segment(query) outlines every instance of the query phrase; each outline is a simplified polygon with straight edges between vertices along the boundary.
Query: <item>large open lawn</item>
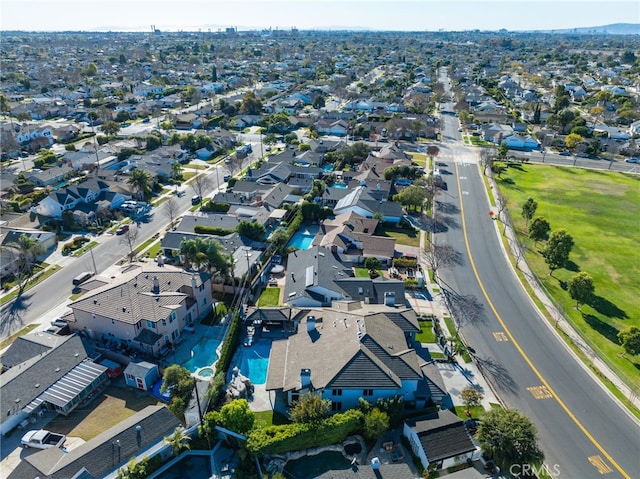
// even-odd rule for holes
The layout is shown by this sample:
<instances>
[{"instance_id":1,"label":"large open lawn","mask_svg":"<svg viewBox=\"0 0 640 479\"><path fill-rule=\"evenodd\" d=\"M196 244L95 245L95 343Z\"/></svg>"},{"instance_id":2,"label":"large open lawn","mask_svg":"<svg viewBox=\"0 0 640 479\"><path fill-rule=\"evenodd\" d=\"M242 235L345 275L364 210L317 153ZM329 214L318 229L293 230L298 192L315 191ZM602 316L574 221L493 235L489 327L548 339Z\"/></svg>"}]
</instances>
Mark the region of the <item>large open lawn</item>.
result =
<instances>
[{"instance_id":1,"label":"large open lawn","mask_svg":"<svg viewBox=\"0 0 640 479\"><path fill-rule=\"evenodd\" d=\"M408 229L394 228L386 224L381 224L376 230L376 235L395 238L397 243L405 245L419 247L420 245L420 236L417 230L413 229L414 228Z\"/></svg>"},{"instance_id":2,"label":"large open lawn","mask_svg":"<svg viewBox=\"0 0 640 479\"><path fill-rule=\"evenodd\" d=\"M556 303L564 309L565 314L588 342L622 377L631 386L640 384L640 357L622 357L623 350L617 339L617 332L632 325L640 326L638 302L638 279L640 275L639 235L640 227L640 177L620 173L538 165L519 165L509 168L498 181L500 190L509 202L509 209L521 241L526 247L527 260ZM539 202L535 216L543 216L550 222L551 230L566 229L572 236L575 243L566 269L556 270L552 277L539 251L543 244L534 245L525 234L526 224L521 215L522 205L529 196ZM581 306L579 312L566 290L566 284L577 272L586 272L594 279L595 297L591 304Z\"/></svg>"}]
</instances>

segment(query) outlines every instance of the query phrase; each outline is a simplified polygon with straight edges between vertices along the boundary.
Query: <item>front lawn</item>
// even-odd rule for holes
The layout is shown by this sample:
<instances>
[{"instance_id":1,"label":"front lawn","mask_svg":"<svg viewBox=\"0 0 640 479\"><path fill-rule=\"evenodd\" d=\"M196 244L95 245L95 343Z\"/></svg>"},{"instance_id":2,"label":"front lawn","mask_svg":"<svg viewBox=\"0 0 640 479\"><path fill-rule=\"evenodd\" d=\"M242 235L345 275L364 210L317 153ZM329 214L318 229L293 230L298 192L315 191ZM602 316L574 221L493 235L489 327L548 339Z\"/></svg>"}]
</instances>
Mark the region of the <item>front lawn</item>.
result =
<instances>
[{"instance_id":1,"label":"front lawn","mask_svg":"<svg viewBox=\"0 0 640 479\"><path fill-rule=\"evenodd\" d=\"M436 339L435 335L433 331L433 325L432 321L419 321L421 331L416 334L416 341L423 343L436 343Z\"/></svg>"},{"instance_id":2,"label":"front lawn","mask_svg":"<svg viewBox=\"0 0 640 479\"><path fill-rule=\"evenodd\" d=\"M257 301L257 305L263 307L274 307L279 305L280 288L276 287L267 287L262 293Z\"/></svg>"},{"instance_id":3,"label":"front lawn","mask_svg":"<svg viewBox=\"0 0 640 479\"><path fill-rule=\"evenodd\" d=\"M420 245L420 236L418 231L412 228L408 229L394 228L387 225L382 225L377 228L376 233L377 234L382 236L395 238L397 243L405 245L419 247Z\"/></svg>"},{"instance_id":4,"label":"front lawn","mask_svg":"<svg viewBox=\"0 0 640 479\"><path fill-rule=\"evenodd\" d=\"M357 267L353 269L355 269L355 276L361 278L370 278L369 273L367 268Z\"/></svg>"},{"instance_id":5,"label":"front lawn","mask_svg":"<svg viewBox=\"0 0 640 479\"><path fill-rule=\"evenodd\" d=\"M559 304L573 325L602 358L631 386L640 383L640 357L622 356L623 350L617 338L618 331L633 325L640 326L640 318L637 314L637 279L640 275L640 262L638 258L638 206L640 202L640 177L621 173L541 165L517 165L508 168L498 180L499 189L507 199L512 220L520 241L524 246L527 261L554 301ZM533 197L538 204L535 216L543 216L549 221L552 231L563 228L573 237L574 243L566 268L555 270L552 277L540 251L544 244L534 244L526 234L526 224L520 213L523 205L528 197ZM591 302L577 310L567 291L567 283L577 272L586 272L594 280L595 296Z\"/></svg>"}]
</instances>

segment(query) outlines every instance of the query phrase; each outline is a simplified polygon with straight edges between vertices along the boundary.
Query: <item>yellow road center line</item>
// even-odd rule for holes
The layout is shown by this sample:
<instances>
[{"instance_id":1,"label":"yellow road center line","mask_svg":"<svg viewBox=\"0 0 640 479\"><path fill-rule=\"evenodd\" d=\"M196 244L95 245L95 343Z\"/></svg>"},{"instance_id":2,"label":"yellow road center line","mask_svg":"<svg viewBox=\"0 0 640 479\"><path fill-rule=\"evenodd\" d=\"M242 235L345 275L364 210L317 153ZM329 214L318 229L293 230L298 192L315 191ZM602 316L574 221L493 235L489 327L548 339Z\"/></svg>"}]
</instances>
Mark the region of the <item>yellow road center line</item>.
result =
<instances>
[{"instance_id":1,"label":"yellow road center line","mask_svg":"<svg viewBox=\"0 0 640 479\"><path fill-rule=\"evenodd\" d=\"M496 309L484 287L479 275L472 256L468 239L464 210L463 198L459 175L458 164L454 162L456 174L456 179L459 195L461 222L465 245L471 266L478 284L489 306L505 332L520 354L551 395L571 419L589 440L605 457L618 471L624 478L631 479L629 475L625 472L580 422L550 386L542 375L537 369L519 344L515 339Z\"/></svg>"}]
</instances>

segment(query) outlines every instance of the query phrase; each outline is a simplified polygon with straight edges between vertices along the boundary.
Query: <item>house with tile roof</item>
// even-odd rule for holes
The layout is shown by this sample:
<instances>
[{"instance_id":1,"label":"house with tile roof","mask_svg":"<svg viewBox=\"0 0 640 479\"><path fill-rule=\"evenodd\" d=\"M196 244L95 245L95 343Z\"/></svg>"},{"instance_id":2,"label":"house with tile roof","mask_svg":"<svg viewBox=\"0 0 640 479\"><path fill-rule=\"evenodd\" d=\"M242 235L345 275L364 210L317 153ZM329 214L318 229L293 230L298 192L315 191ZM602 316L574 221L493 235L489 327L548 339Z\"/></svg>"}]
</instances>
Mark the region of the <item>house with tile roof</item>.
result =
<instances>
[{"instance_id":1,"label":"house with tile roof","mask_svg":"<svg viewBox=\"0 0 640 479\"><path fill-rule=\"evenodd\" d=\"M166 348L170 348L181 335L184 328L204 317L212 308L212 295L210 275L203 272L185 270L167 265L144 264L133 268L122 275L88 292L79 299L69 304L74 314L68 322L70 329L95 339L106 339L119 341L123 347L134 348L152 355L158 355Z\"/></svg>"},{"instance_id":2,"label":"house with tile roof","mask_svg":"<svg viewBox=\"0 0 640 479\"><path fill-rule=\"evenodd\" d=\"M434 414L420 418L411 418L404 421L403 434L408 440L415 455L420 459L422 465L425 469L434 464L436 469L444 469L464 463L473 456L477 449L472 440L462 420L446 408Z\"/></svg>"},{"instance_id":3,"label":"house with tile roof","mask_svg":"<svg viewBox=\"0 0 640 479\"><path fill-rule=\"evenodd\" d=\"M411 337L420 329L414 313L405 309L379 305L355 309L347 302L336 302L332 308L309 309L297 327L297 332L285 339L273 341L266 384L267 391L273 391L276 396L276 407L288 406L305 393L319 394L322 398L331 401L331 410L337 412L356 407L361 397L370 402L399 395L410 405L419 408L424 407L430 396L432 380L423 373L424 362L412 347ZM387 313L400 313L391 318Z\"/></svg>"},{"instance_id":4,"label":"house with tile roof","mask_svg":"<svg viewBox=\"0 0 640 479\"><path fill-rule=\"evenodd\" d=\"M164 452L165 460L169 455L168 445L158 450L152 447L162 443L164 437L170 435L181 423L165 406L147 406L147 407L74 449L66 451L56 447L35 452L25 457L12 472L8 474L7 479L32 479L37 476L41 479L98 478L105 477L125 466L131 457L140 456L146 453L150 456Z\"/></svg>"}]
</instances>

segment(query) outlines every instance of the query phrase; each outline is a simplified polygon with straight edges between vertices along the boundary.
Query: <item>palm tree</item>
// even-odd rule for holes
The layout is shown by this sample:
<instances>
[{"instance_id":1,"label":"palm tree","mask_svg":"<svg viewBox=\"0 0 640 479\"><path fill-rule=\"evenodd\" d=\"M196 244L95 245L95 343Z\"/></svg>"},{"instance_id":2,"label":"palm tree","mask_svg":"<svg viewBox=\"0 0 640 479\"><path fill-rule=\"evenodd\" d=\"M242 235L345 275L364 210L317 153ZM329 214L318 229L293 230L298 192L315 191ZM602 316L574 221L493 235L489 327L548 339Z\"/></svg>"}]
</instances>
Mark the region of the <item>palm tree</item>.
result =
<instances>
[{"instance_id":1,"label":"palm tree","mask_svg":"<svg viewBox=\"0 0 640 479\"><path fill-rule=\"evenodd\" d=\"M25 234L23 234L18 237L17 241L8 243L5 247L5 250L13 253L16 260L16 274L21 292L23 291L26 281L31 275L33 263L38 256L44 252L44 247L37 240L30 237Z\"/></svg>"},{"instance_id":2,"label":"palm tree","mask_svg":"<svg viewBox=\"0 0 640 479\"><path fill-rule=\"evenodd\" d=\"M180 453L182 449L190 449L189 442L192 438L188 435L183 427L176 427L174 431L171 435L164 437L163 442L171 447L173 455L176 456Z\"/></svg>"},{"instance_id":3,"label":"palm tree","mask_svg":"<svg viewBox=\"0 0 640 479\"><path fill-rule=\"evenodd\" d=\"M145 170L136 169L131 172L127 183L135 188L139 195L143 200L151 191L151 179L150 175Z\"/></svg>"}]
</instances>

